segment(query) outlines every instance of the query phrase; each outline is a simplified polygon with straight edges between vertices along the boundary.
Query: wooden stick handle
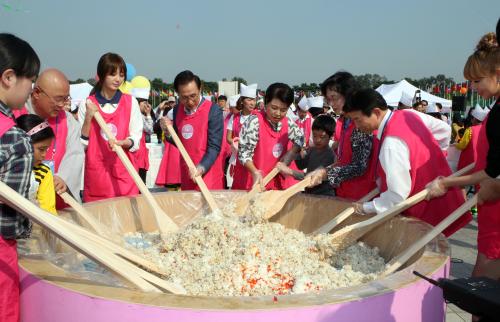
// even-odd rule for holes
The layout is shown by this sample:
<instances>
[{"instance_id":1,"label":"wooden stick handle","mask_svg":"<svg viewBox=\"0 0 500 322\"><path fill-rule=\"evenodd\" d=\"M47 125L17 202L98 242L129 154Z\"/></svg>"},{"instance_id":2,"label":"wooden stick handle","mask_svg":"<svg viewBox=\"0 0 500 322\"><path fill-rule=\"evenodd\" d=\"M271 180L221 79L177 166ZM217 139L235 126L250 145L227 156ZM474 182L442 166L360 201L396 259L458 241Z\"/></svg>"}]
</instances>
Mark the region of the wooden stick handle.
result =
<instances>
[{"instance_id":1,"label":"wooden stick handle","mask_svg":"<svg viewBox=\"0 0 500 322\"><path fill-rule=\"evenodd\" d=\"M121 161L139 189L141 193L149 204L153 211L153 214L156 220L161 235L171 232L174 232L178 230L178 226L171 220L169 216L164 213L140 177L122 148L122 147L115 144L114 149ZM116 140L116 139L109 129L107 124L98 111L93 116L109 140Z\"/></svg>"},{"instance_id":2,"label":"wooden stick handle","mask_svg":"<svg viewBox=\"0 0 500 322\"><path fill-rule=\"evenodd\" d=\"M167 124L167 129L181 154L189 169L193 170L197 168L196 167L193 162L181 141L171 124ZM201 176L195 177L195 181L200 189L200 190L208 204L210 208L213 212L219 209L215 200L210 192Z\"/></svg>"},{"instance_id":3,"label":"wooden stick handle","mask_svg":"<svg viewBox=\"0 0 500 322\"><path fill-rule=\"evenodd\" d=\"M317 229L311 234L315 235L323 233L324 234L328 233L338 225L351 216L355 211L353 207L349 207L343 211L331 220ZM378 188L375 188L365 196L358 200L358 202L364 202L368 201L372 199L379 194Z\"/></svg>"},{"instance_id":4,"label":"wooden stick handle","mask_svg":"<svg viewBox=\"0 0 500 322\"><path fill-rule=\"evenodd\" d=\"M264 177L262 181L262 185L265 187L280 171L275 167ZM256 184L254 184L252 188L248 193L249 196L247 197L250 199L254 197L258 192L262 192L260 190L260 185Z\"/></svg>"},{"instance_id":5,"label":"wooden stick handle","mask_svg":"<svg viewBox=\"0 0 500 322\"><path fill-rule=\"evenodd\" d=\"M38 224L51 232L66 243L79 252L98 263L106 267L144 291L158 291L158 289L147 282L130 269L130 265L123 264L121 259L102 249L88 242L77 234L73 234L65 229L64 224L61 224L62 219L47 212L39 208L2 182L0 182L0 195L8 205L16 209Z\"/></svg>"},{"instance_id":6,"label":"wooden stick handle","mask_svg":"<svg viewBox=\"0 0 500 322\"><path fill-rule=\"evenodd\" d=\"M390 219L414 205L424 200L429 192L430 191L426 188L421 191L417 193L409 198L395 205L391 208L371 218L361 222L345 227L338 231L333 234L335 236L332 238L346 234L346 232L364 228L369 227L370 230ZM449 177L457 177L462 175L468 172L474 168L474 163L473 163L450 175ZM363 234L369 231L367 228ZM359 239L362 235L358 236Z\"/></svg>"},{"instance_id":7,"label":"wooden stick handle","mask_svg":"<svg viewBox=\"0 0 500 322\"><path fill-rule=\"evenodd\" d=\"M63 199L63 201L72 207L80 217L84 219L91 228L101 236L105 236L107 231L102 224L97 221L94 216L93 216L79 203L67 192L63 192L58 195Z\"/></svg>"},{"instance_id":8,"label":"wooden stick handle","mask_svg":"<svg viewBox=\"0 0 500 322\"><path fill-rule=\"evenodd\" d=\"M470 199L463 204L451 214L442 221L430 231L413 244L406 250L390 261L386 266L383 276L393 273L395 271L405 263L414 255L428 243L440 234L444 230L450 225L458 219L467 211L473 206L477 203L477 195L476 195Z\"/></svg>"},{"instance_id":9,"label":"wooden stick handle","mask_svg":"<svg viewBox=\"0 0 500 322\"><path fill-rule=\"evenodd\" d=\"M387 265L386 263L386 269L383 274L384 276L392 273L401 267L405 263L414 255L428 243L436 237L449 226L462 216L466 212L472 208L476 203L477 205L478 196L476 193L473 197L468 200L426 234L399 255L391 260ZM499 179L500 175L496 178Z\"/></svg>"}]
</instances>

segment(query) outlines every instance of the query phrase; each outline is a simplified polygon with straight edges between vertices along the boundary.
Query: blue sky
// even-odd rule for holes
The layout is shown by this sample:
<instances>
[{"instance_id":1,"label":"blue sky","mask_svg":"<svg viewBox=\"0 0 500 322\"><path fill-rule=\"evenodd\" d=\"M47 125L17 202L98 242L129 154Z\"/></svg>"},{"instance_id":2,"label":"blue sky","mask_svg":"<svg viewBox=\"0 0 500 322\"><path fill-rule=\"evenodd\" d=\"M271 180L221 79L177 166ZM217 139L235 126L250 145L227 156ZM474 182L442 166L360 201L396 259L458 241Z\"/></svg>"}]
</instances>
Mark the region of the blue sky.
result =
<instances>
[{"instance_id":1,"label":"blue sky","mask_svg":"<svg viewBox=\"0 0 500 322\"><path fill-rule=\"evenodd\" d=\"M463 64L481 36L488 31L493 31L500 14L500 0L467 1L463 0L447 1L430 0L410 1L361 1L357 0L341 1L312 0L308 1L286 1L258 0L246 2L237 0L173 1L122 1L88 0L84 1L0 0L0 31L13 33L30 42L41 58L43 67L55 67L64 71L70 79L94 77L99 56L108 51L117 52L136 67L138 74L149 78L160 77L169 83L181 70L190 69L203 79L215 81L238 75L263 87L275 81L282 81L291 85L314 82L319 83L337 70L347 70L355 74L377 73L395 81L405 76L413 78L444 74L461 82Z\"/></svg>"}]
</instances>

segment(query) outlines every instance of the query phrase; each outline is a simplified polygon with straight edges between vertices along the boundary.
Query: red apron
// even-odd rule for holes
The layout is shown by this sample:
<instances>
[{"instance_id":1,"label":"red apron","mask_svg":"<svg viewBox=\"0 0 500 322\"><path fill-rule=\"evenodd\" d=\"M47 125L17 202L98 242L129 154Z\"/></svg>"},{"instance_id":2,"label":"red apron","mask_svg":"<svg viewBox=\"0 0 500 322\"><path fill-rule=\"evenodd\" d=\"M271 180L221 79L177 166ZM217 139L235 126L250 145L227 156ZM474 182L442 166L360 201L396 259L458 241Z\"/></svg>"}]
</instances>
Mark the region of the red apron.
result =
<instances>
[{"instance_id":1,"label":"red apron","mask_svg":"<svg viewBox=\"0 0 500 322\"><path fill-rule=\"evenodd\" d=\"M89 135L89 139L85 161L84 192L84 201L87 202L121 196L130 196L139 194L137 186L120 160L115 152L110 149L108 142L96 121L92 119ZM118 140L123 140L129 136L129 128L132 104L131 103L131 96L127 94L122 94L117 108L113 113L108 114L101 111L101 115L110 128L112 132ZM134 165L134 155L128 151L125 152ZM89 98L100 108L95 96L90 96Z\"/></svg>"},{"instance_id":2,"label":"red apron","mask_svg":"<svg viewBox=\"0 0 500 322\"><path fill-rule=\"evenodd\" d=\"M179 151L175 145L165 142L165 148L159 168L155 184L159 186L168 185L175 185L181 183L180 160L181 157Z\"/></svg>"},{"instance_id":3,"label":"red apron","mask_svg":"<svg viewBox=\"0 0 500 322\"><path fill-rule=\"evenodd\" d=\"M457 171L472 163L477 161L477 155L479 134L481 131L484 123L482 123L471 127L471 139L465 149L460 152L459 160L457 166Z\"/></svg>"},{"instance_id":4,"label":"red apron","mask_svg":"<svg viewBox=\"0 0 500 322\"><path fill-rule=\"evenodd\" d=\"M55 134L55 138L52 140L51 145L47 151L46 160L53 161L54 163L54 174L58 173L61 162L66 152L66 140L68 133L67 117L66 112L63 110L55 117L47 119L47 121ZM63 209L69 207L56 193L56 209Z\"/></svg>"},{"instance_id":5,"label":"red apron","mask_svg":"<svg viewBox=\"0 0 500 322\"><path fill-rule=\"evenodd\" d=\"M136 168L141 169L149 170L149 150L146 145L146 133L143 132L141 139L140 146L138 150L136 151L135 156Z\"/></svg>"},{"instance_id":6,"label":"red apron","mask_svg":"<svg viewBox=\"0 0 500 322\"><path fill-rule=\"evenodd\" d=\"M3 239L0 235L0 320L6 322L19 322L19 314L20 308L19 304L20 300L19 293L19 282L18 259L17 253L16 240L12 239Z\"/></svg>"},{"instance_id":7,"label":"red apron","mask_svg":"<svg viewBox=\"0 0 500 322\"><path fill-rule=\"evenodd\" d=\"M422 121L419 116L410 111L400 110L402 111L394 111L392 116L386 125L380 144L383 144L385 137L390 136L396 137L404 141L408 147L410 156L410 164L411 188L409 197L425 189L427 184L439 176L450 176L451 170L443 154L441 149L432 134ZM405 211L405 215L411 216L422 220L434 226L438 224L466 201L461 190L457 188L451 188L444 196L427 201L425 200L411 207ZM468 223L472 218L470 211L458 219L443 232L448 237ZM387 184L385 172L379 164L378 169L378 174L381 180L381 192L387 191Z\"/></svg>"},{"instance_id":8,"label":"red apron","mask_svg":"<svg viewBox=\"0 0 500 322\"><path fill-rule=\"evenodd\" d=\"M180 139L193 162L196 166L201 161L207 149L208 139L208 129L209 113L212 105L212 101L204 100L198 108L193 114L187 115L184 109L184 105L179 104L175 120ZM224 183L223 164L221 152L217 158L211 168L203 175L203 179L209 190L223 189ZM181 164L181 190L200 190L197 185L190 177L190 173L186 163L182 159Z\"/></svg>"},{"instance_id":9,"label":"red apron","mask_svg":"<svg viewBox=\"0 0 500 322\"><path fill-rule=\"evenodd\" d=\"M500 201L491 201L478 206L478 252L479 252L485 255L490 259L500 259ZM489 114L484 121L478 136L477 157L475 171L480 171L485 169L487 164L487 156L489 148L489 143L486 128L489 117ZM498 108L498 102L493 108Z\"/></svg>"},{"instance_id":10,"label":"red apron","mask_svg":"<svg viewBox=\"0 0 500 322\"><path fill-rule=\"evenodd\" d=\"M286 116L281 121L281 128L280 132L275 132L266 117L264 111L256 113L259 121L259 139L255 148L253 160L255 167L261 171L264 178L276 165L276 164L285 153L288 145L288 124ZM233 184L232 189L239 190L251 190L253 183L252 177L249 172L238 160L233 179ZM266 186L266 190L283 190L283 180L282 176L278 175Z\"/></svg>"},{"instance_id":11,"label":"red apron","mask_svg":"<svg viewBox=\"0 0 500 322\"><path fill-rule=\"evenodd\" d=\"M364 174L342 182L336 189L336 195L340 197L352 200L358 200L376 188L375 175L375 164L376 166L378 156L373 152L378 150L378 140L374 139L373 140L372 150L368 166ZM347 120L343 117L340 117L337 122L335 132L335 141L339 142L337 150L337 164L340 166L344 166L349 165L352 161L352 151L351 136L355 126L352 120L345 130L344 127L344 122Z\"/></svg>"},{"instance_id":12,"label":"red apron","mask_svg":"<svg viewBox=\"0 0 500 322\"><path fill-rule=\"evenodd\" d=\"M19 116L29 114L26 107L24 106L20 109L13 109L11 110L14 115L15 118L17 119Z\"/></svg>"},{"instance_id":13,"label":"red apron","mask_svg":"<svg viewBox=\"0 0 500 322\"><path fill-rule=\"evenodd\" d=\"M3 239L0 235L0 317L2 321L11 322L19 322L19 278L17 254L16 240L11 240ZM4 135L7 131L16 125L15 121L0 112L0 137Z\"/></svg>"}]
</instances>

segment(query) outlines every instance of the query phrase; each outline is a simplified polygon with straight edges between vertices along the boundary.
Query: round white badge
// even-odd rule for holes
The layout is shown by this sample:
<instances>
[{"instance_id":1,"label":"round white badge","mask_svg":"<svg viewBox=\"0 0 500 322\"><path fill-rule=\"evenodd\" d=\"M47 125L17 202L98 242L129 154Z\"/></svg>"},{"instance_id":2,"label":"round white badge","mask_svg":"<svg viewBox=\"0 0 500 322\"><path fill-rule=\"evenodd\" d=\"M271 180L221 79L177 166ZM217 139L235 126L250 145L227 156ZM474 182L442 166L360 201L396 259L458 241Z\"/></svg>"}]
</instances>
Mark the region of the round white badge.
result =
<instances>
[{"instance_id":1,"label":"round white badge","mask_svg":"<svg viewBox=\"0 0 500 322\"><path fill-rule=\"evenodd\" d=\"M193 136L194 130L193 126L190 124L185 124L182 128L181 133L184 139L189 139Z\"/></svg>"},{"instance_id":2,"label":"round white badge","mask_svg":"<svg viewBox=\"0 0 500 322\"><path fill-rule=\"evenodd\" d=\"M107 123L108 129L110 130L114 137L118 136L117 135L117 126L112 123ZM104 140L108 141L108 139L106 135L102 129L100 131L101 136L105 139Z\"/></svg>"},{"instance_id":3,"label":"round white badge","mask_svg":"<svg viewBox=\"0 0 500 322\"><path fill-rule=\"evenodd\" d=\"M283 151L283 145L280 143L276 143L278 144L275 144L272 150L273 155L275 158L279 158L281 155Z\"/></svg>"}]
</instances>

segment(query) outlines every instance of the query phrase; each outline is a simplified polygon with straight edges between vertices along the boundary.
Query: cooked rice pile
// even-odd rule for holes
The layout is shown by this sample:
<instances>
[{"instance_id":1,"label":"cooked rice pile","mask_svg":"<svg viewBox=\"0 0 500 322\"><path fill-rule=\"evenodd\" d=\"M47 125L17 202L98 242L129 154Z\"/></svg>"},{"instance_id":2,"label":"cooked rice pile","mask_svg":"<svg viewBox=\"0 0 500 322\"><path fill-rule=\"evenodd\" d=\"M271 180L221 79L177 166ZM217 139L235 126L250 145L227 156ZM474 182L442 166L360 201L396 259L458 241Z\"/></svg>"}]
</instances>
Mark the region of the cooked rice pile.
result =
<instances>
[{"instance_id":1,"label":"cooked rice pile","mask_svg":"<svg viewBox=\"0 0 500 322\"><path fill-rule=\"evenodd\" d=\"M156 263L167 273L166 279L183 286L189 295L224 296L252 296L293 294L324 290L356 285L374 280L384 267L384 260L378 254L378 249L368 247L362 243L355 244L339 254L332 251L325 251L327 237L323 235L311 238L296 230L286 228L280 224L264 222L253 216L242 218L211 214L206 216L201 216L185 228L176 233L166 237L166 242L160 242L159 234L146 234L138 233L126 235L126 240L147 258Z\"/></svg>"}]
</instances>

